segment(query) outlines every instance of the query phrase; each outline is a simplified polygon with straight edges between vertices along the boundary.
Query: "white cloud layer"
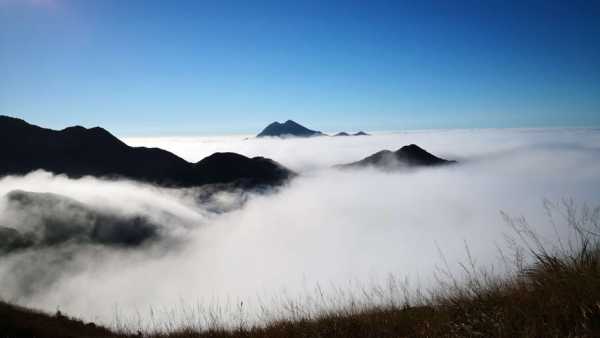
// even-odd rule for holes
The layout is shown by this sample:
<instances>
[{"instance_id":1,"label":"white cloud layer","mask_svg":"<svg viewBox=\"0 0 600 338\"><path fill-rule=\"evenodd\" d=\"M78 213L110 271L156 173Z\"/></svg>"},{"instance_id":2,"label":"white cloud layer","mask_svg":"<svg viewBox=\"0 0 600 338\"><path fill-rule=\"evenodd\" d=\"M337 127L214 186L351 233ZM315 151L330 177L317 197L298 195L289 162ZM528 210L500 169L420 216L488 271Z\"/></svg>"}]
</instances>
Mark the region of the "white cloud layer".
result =
<instances>
[{"instance_id":1,"label":"white cloud layer","mask_svg":"<svg viewBox=\"0 0 600 338\"><path fill-rule=\"evenodd\" d=\"M23 177L11 177L0 180L0 196L14 189L62 194L100 209L120 213L143 214L183 231L183 245L133 250L116 250L93 247L78 248L76 257L58 276L58 282L37 289L31 294L18 296L8 283L0 284L0 297L47 310L60 308L68 313L105 322L113 320L116 309L126 317L139 313L145 322L149 321L148 309L177 309L181 304L220 303L229 300L265 298L301 294L317 284L345 287L351 281L381 280L393 272L425 287L433 285L432 274L441 263L438 248L443 252L452 267L466 259L465 242L478 264L497 263L497 246L503 246L503 234L510 231L498 211L525 216L536 229L549 240L555 236L542 207L543 199L573 198L580 203L600 205L600 131L588 129L552 129L548 130L487 130L431 131L379 134L367 137L292 139L248 139L232 137L125 138L129 145L158 146L174 152L190 161L196 161L217 151L232 151L247 155L269 157L299 172L300 176L275 194L251 196L242 208L223 214L214 214L212 209L194 200L192 192L158 188L126 181L112 182L88 178L74 180L39 172ZM382 149L394 150L412 142L440 157L458 160L460 165L398 173L385 173L370 169L342 172L329 168L335 164L355 161ZM0 259L0 276L5 275L27 255L36 255L30 252ZM233 194L217 195L218 203L235 204L241 196ZM159 217L167 212L175 216L167 221Z\"/></svg>"}]
</instances>

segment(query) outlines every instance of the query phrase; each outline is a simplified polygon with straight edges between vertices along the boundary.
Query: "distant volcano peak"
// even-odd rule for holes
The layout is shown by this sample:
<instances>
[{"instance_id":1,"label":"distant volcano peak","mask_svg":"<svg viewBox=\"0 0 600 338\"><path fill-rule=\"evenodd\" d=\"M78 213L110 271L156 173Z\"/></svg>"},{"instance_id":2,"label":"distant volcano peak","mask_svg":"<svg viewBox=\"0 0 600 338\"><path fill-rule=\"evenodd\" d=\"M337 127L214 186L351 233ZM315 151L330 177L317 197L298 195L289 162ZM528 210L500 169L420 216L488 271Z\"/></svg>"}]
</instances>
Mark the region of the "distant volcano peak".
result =
<instances>
[{"instance_id":1,"label":"distant volcano peak","mask_svg":"<svg viewBox=\"0 0 600 338\"><path fill-rule=\"evenodd\" d=\"M322 132L309 129L292 120L288 120L283 123L273 122L266 127L262 132L257 135L257 137L284 137L288 136L297 137L304 137L319 136L324 135Z\"/></svg>"}]
</instances>

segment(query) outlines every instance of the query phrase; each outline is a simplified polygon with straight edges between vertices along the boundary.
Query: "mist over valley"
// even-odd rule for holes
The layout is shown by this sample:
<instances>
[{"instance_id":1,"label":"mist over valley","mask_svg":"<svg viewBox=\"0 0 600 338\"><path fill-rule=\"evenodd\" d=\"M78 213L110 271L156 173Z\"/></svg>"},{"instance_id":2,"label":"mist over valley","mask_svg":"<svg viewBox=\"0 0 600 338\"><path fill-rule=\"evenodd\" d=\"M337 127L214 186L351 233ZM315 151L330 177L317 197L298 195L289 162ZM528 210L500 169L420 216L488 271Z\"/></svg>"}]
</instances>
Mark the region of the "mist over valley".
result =
<instances>
[{"instance_id":1,"label":"mist over valley","mask_svg":"<svg viewBox=\"0 0 600 338\"><path fill-rule=\"evenodd\" d=\"M244 302L249 320L259 322L260 306L274 303L283 296L296 300L309 295L319 284L325 291L383 282L390 276L407 280L415 289L435 287L435 270L447 263L458 275L468 251L478 263L504 270L497 249L507 249L504 237L510 230L499 211L526 218L549 244L569 236L565 229L550 228L543 200L559 203L570 198L582 204L599 199L600 133L593 129L493 129L376 133L366 138L315 137L311 138L179 137L123 138L127 145L163 148L193 163L216 152L235 152L247 157L264 156L296 172L284 185L251 189L246 187L210 184L191 188L163 187L129 179L84 177L74 178L41 170L24 175L8 175L0 180L0 221L3 231L0 295L5 300L50 311L58 309L110 326L117 307L122 318L137 318L149 326L151 314L175 312L183 324L182 308ZM397 149L413 143L442 158L458 161L451 166L411 166L391 171L368 165L348 170L335 168L336 164L352 162L384 149Z\"/></svg>"}]
</instances>

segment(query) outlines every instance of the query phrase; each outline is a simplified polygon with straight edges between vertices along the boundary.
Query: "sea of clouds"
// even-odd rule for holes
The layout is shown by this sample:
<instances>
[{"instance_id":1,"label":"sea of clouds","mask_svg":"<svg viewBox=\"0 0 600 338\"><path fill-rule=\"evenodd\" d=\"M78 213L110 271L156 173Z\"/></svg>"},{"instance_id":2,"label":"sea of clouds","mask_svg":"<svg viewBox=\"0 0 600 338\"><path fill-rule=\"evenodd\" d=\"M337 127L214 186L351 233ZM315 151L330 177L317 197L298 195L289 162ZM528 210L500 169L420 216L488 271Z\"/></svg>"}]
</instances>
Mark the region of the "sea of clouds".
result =
<instances>
[{"instance_id":1,"label":"sea of clouds","mask_svg":"<svg viewBox=\"0 0 600 338\"><path fill-rule=\"evenodd\" d=\"M390 274L423 288L435 287L434 273L441 264L459 271L467 256L465 245L478 265L501 267L498 250L506 247L504 235L512 233L499 211L515 216L524 216L545 241L552 243L568 234L558 217L555 228L549 220L542 202L573 198L577 205L600 206L600 129L527 129L445 130L376 133L367 137L320 137L305 139L256 139L248 136L123 138L128 145L158 147L171 151L193 163L215 152L235 152L250 156L265 156L301 174L287 185L269 193L226 192L198 200L199 189L167 189L129 181L110 181L93 178L71 179L40 171L25 176L0 178L0 197L14 190L60 194L83 204L92 210L121 217L142 216L161 226L161 237L145 245L124 248L77 242L20 251L0 256L0 299L51 311L59 310L87 319L109 324L136 319L141 326L160 327L166 318L172 323L189 323L198 307L232 304L252 313L258 304L269 305L276 299L301 297L316 289L352 289L352 285L384 282ZM370 168L347 171L332 169L333 165L356 161L383 149L395 150L412 142L440 157L459 161L458 165L389 173ZM0 226L12 220L6 218L14 213L5 197L0 202Z\"/></svg>"}]
</instances>

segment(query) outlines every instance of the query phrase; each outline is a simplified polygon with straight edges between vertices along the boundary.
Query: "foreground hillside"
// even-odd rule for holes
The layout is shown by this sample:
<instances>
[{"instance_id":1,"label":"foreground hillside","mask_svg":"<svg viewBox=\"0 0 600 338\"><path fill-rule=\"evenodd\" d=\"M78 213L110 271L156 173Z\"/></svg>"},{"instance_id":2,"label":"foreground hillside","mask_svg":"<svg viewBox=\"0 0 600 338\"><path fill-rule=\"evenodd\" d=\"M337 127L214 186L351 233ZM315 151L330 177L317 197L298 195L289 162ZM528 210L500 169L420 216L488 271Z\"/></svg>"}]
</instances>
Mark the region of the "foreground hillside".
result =
<instances>
[{"instance_id":1,"label":"foreground hillside","mask_svg":"<svg viewBox=\"0 0 600 338\"><path fill-rule=\"evenodd\" d=\"M374 337L600 337L600 243L597 232L598 217L571 221L577 240L558 250L546 250L536 236L526 228L518 228L517 232L526 244L523 248L535 257L531 265L518 267L524 251L518 251L515 260L518 268L513 276L502 278L492 277L473 266L464 268L468 277L466 281L460 283L454 278L442 283L439 290L410 303L363 307L350 305L345 310L317 315L303 315L294 320L275 321L264 327L251 327L243 325L232 331L214 328L200 332L196 329L190 329L145 336L153 337ZM118 337L137 336L139 332L120 333L65 317L61 315L47 315L0 303L0 332L6 337ZM582 222L594 225L594 229L583 227Z\"/></svg>"},{"instance_id":2,"label":"foreground hillside","mask_svg":"<svg viewBox=\"0 0 600 338\"><path fill-rule=\"evenodd\" d=\"M0 302L0 337L89 337L111 337L117 335L105 328L96 325L92 323L87 323L71 318L66 317L59 313L53 316L43 313Z\"/></svg>"}]
</instances>

